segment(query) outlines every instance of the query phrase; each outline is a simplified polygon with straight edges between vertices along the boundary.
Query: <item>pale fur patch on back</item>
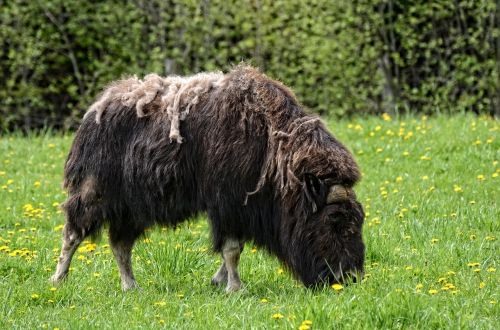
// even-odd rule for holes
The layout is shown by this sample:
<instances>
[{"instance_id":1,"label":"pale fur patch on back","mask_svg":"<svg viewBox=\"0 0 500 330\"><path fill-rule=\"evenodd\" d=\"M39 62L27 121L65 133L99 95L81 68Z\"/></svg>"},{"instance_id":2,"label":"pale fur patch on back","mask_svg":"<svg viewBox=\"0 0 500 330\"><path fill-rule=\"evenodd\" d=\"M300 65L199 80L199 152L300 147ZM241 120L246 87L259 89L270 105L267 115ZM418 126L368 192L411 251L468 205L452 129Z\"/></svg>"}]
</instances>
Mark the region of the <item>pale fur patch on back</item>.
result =
<instances>
[{"instance_id":1,"label":"pale fur patch on back","mask_svg":"<svg viewBox=\"0 0 500 330\"><path fill-rule=\"evenodd\" d=\"M100 123L103 112L111 105L126 107L136 110L138 118L145 116L144 107L149 104L158 96L160 97L160 107L154 111L165 111L171 124L169 138L179 143L183 143L179 130L180 121L184 120L192 107L196 105L204 94L209 92L212 89L223 85L224 79L224 75L220 72L214 72L212 73L200 73L192 76L184 77L177 76L161 77L155 74L148 74L140 81L136 76L114 82L106 88L99 98L89 109L85 116L92 112L96 112L95 118L97 123Z\"/></svg>"}]
</instances>

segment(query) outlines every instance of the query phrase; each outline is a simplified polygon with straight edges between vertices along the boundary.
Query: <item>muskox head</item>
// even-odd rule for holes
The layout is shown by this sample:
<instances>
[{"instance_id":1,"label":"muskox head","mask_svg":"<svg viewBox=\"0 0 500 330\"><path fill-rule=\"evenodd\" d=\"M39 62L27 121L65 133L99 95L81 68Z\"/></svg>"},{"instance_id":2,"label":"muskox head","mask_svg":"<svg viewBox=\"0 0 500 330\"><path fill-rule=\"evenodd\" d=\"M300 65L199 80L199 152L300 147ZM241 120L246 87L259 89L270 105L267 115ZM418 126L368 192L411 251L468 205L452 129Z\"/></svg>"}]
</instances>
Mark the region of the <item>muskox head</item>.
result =
<instances>
[{"instance_id":1,"label":"muskox head","mask_svg":"<svg viewBox=\"0 0 500 330\"><path fill-rule=\"evenodd\" d=\"M285 262L294 274L307 286L313 286L324 283L332 284L360 280L363 273L365 247L362 238L362 229L364 214L362 206L356 199L353 186L359 180L360 174L356 163L350 152L338 141L332 137L321 123L307 125L302 125L303 130L292 139L290 135L280 145L283 149L283 153L278 152L278 162L283 169L278 175L283 183L281 187L283 209L281 235L281 241Z\"/></svg>"},{"instance_id":2,"label":"muskox head","mask_svg":"<svg viewBox=\"0 0 500 330\"><path fill-rule=\"evenodd\" d=\"M312 286L324 283L330 284L351 281L355 282L360 280L363 274L365 248L362 238L362 226L364 218L364 214L361 204L357 202L353 189L349 185L332 182L328 179L321 179L311 174L305 174L304 178L306 195L313 203L312 211L302 222L302 226L296 226L290 237L293 244L290 249L291 265L295 273L306 286Z\"/></svg>"}]
</instances>

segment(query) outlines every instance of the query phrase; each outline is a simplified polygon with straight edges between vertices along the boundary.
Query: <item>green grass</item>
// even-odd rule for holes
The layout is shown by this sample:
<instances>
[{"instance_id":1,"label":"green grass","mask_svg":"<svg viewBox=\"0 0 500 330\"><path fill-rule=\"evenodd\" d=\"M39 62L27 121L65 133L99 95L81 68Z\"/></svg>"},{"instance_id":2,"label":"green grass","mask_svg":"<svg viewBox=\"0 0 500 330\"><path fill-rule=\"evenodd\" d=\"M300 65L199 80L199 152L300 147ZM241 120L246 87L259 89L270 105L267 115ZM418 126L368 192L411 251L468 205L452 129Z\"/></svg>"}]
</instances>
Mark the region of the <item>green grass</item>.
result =
<instances>
[{"instance_id":1,"label":"green grass","mask_svg":"<svg viewBox=\"0 0 500 330\"><path fill-rule=\"evenodd\" d=\"M299 328L304 320L311 320L313 329L348 328L470 328L493 329L499 325L499 292L500 166L499 121L469 116L427 118L370 118L327 122L333 133L354 152L364 175L356 190L367 214L363 235L367 246L366 278L361 285L351 285L338 292L329 287L309 291L283 271L276 259L248 244L242 256L240 271L246 290L232 295L210 285L210 278L219 265L219 257L210 253L208 227L204 219L186 224L175 230L157 228L137 244L133 258L136 276L143 290L121 293L117 269L104 236L95 248L88 242L76 253L68 281L51 290L48 279L54 269L60 245L61 225L65 219L56 206L66 198L61 188L62 168L72 137L50 134L25 137L16 134L0 137L0 311L0 328L72 328L183 328L187 329L244 328Z\"/></svg>"}]
</instances>

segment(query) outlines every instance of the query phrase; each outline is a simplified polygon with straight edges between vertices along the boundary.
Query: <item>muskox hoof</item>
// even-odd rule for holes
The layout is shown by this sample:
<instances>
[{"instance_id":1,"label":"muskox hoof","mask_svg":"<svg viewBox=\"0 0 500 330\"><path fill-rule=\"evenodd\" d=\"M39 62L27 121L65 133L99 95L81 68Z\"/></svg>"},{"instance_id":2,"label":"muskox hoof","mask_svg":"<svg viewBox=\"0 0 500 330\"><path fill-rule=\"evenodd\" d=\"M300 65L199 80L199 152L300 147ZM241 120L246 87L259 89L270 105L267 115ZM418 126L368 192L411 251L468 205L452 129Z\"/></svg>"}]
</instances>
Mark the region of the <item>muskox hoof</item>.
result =
<instances>
[{"instance_id":1,"label":"muskox hoof","mask_svg":"<svg viewBox=\"0 0 500 330\"><path fill-rule=\"evenodd\" d=\"M227 282L227 275L226 273L224 277L224 274L217 273L217 274L213 276L211 280L211 284L216 286L223 285Z\"/></svg>"},{"instance_id":2,"label":"muskox hoof","mask_svg":"<svg viewBox=\"0 0 500 330\"><path fill-rule=\"evenodd\" d=\"M218 278L214 277L211 280L211 284L215 286L219 286L225 284L226 281L223 279Z\"/></svg>"},{"instance_id":3,"label":"muskox hoof","mask_svg":"<svg viewBox=\"0 0 500 330\"><path fill-rule=\"evenodd\" d=\"M231 293L239 291L242 287L241 282L231 282L233 283L228 283L228 284L225 289L226 294L227 293Z\"/></svg>"},{"instance_id":4,"label":"muskox hoof","mask_svg":"<svg viewBox=\"0 0 500 330\"><path fill-rule=\"evenodd\" d=\"M135 281L131 281L133 282L122 282L121 287L123 292L125 292L131 290L142 290Z\"/></svg>"},{"instance_id":5,"label":"muskox hoof","mask_svg":"<svg viewBox=\"0 0 500 330\"><path fill-rule=\"evenodd\" d=\"M67 273L65 274L60 274L62 275L56 274L52 275L49 279L49 283L53 284L54 285L61 283L62 281L66 279L67 275Z\"/></svg>"}]
</instances>

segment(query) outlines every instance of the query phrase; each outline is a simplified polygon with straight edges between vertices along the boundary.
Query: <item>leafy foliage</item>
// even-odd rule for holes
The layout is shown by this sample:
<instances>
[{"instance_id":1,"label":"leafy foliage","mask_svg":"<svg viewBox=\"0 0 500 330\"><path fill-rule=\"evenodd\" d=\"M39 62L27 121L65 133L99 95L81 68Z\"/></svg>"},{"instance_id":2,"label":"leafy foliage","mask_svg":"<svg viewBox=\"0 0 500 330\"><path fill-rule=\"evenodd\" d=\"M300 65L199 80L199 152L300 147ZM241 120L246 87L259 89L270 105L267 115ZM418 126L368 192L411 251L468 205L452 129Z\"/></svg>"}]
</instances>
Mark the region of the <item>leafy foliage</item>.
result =
<instances>
[{"instance_id":1,"label":"leafy foliage","mask_svg":"<svg viewBox=\"0 0 500 330\"><path fill-rule=\"evenodd\" d=\"M426 113L468 111L496 114L500 112L500 90L499 86L500 48L499 11L494 0L445 0L409 2L398 0L323 1L279 0L229 1L221 0L187 1L139 0L75 1L53 0L31 1L19 0L0 1L0 71L3 77L0 82L0 128L35 128L47 125L62 128L74 127L83 113L104 85L122 76L136 74L140 76L152 71L162 74L188 74L205 70L226 70L232 65L244 60L260 67L270 75L292 86L304 104L315 112L339 116L357 113L374 113L412 110Z\"/></svg>"}]
</instances>

